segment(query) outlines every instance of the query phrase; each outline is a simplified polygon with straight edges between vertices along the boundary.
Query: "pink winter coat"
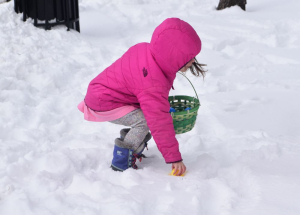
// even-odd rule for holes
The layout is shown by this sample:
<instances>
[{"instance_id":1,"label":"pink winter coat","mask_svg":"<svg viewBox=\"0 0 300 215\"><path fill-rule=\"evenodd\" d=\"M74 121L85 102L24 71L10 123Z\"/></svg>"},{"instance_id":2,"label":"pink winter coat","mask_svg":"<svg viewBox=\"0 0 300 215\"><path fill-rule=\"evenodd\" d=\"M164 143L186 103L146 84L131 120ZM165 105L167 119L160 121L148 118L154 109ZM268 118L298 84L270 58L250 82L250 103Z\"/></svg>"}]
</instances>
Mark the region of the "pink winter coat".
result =
<instances>
[{"instance_id":1,"label":"pink winter coat","mask_svg":"<svg viewBox=\"0 0 300 215\"><path fill-rule=\"evenodd\" d=\"M176 138L172 118L169 112L170 106L168 100L168 96L177 72L200 52L201 48L201 41L195 30L187 23L177 18L168 18L155 29L150 43L140 43L132 47L120 58L90 82L85 99L85 102L88 107L96 111L108 111L126 105L131 105L139 108L143 111L147 124L156 143L166 162L171 163L182 160L177 139Z\"/></svg>"}]
</instances>

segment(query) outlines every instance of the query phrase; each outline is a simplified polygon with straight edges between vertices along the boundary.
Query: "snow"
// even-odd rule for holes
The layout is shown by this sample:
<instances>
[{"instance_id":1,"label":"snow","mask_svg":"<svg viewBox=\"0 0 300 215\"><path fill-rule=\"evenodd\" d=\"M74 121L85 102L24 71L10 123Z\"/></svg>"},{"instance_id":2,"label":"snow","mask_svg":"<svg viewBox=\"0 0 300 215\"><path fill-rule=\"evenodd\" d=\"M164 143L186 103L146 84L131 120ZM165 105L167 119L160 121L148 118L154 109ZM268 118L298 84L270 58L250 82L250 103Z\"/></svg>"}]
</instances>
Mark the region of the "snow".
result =
<instances>
[{"instance_id":1,"label":"snow","mask_svg":"<svg viewBox=\"0 0 300 215\"><path fill-rule=\"evenodd\" d=\"M300 75L299 70L300 42L299 1L291 0L287 3L280 0L249 0L244 13L238 6L216 12L217 0L103 0L79 0L81 33L58 26L49 31L32 26L33 20L22 21L22 14L16 14L13 10L13 1L0 4L0 204L0 215L39 215L66 214L83 215L116 214L133 215L168 214L245 215L249 214L300 215ZM138 164L139 170L130 169L122 173L110 170L114 140L122 127L107 122L95 123L84 121L82 115L77 109L77 105L84 97L89 81L118 58L131 46L137 43L150 41L153 29L167 17L178 17L190 23L199 34L203 44L202 50L198 57L199 62L207 64L208 73L204 80L188 75L198 93L201 103L195 128L190 132L177 136L184 161L187 167L187 174L183 177L170 176L171 167L165 163L153 140L149 141L149 150L145 154L150 157ZM181 94L194 95L194 91L186 79L178 75L174 83L175 91L170 91L171 95Z\"/></svg>"}]
</instances>

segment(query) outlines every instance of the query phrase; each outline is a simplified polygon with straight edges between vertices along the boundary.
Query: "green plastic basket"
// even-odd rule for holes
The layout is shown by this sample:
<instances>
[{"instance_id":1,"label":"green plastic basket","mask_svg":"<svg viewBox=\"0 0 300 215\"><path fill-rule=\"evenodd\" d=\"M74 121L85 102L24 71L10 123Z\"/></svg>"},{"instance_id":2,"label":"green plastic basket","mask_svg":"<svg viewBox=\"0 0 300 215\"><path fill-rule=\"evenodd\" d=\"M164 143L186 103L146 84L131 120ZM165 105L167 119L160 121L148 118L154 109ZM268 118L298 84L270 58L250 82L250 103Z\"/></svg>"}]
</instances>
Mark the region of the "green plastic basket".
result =
<instances>
[{"instance_id":1,"label":"green plastic basket","mask_svg":"<svg viewBox=\"0 0 300 215\"><path fill-rule=\"evenodd\" d=\"M182 95L169 96L168 99L169 102L171 107L175 109L175 112L171 112L172 117L175 131L176 134L180 134L185 133L193 129L194 126L196 121L198 110L200 106L200 102L196 91L193 85L189 79L184 75L180 73L182 75L189 81L195 92L197 98L188 96ZM192 109L186 111L185 108L190 108Z\"/></svg>"}]
</instances>

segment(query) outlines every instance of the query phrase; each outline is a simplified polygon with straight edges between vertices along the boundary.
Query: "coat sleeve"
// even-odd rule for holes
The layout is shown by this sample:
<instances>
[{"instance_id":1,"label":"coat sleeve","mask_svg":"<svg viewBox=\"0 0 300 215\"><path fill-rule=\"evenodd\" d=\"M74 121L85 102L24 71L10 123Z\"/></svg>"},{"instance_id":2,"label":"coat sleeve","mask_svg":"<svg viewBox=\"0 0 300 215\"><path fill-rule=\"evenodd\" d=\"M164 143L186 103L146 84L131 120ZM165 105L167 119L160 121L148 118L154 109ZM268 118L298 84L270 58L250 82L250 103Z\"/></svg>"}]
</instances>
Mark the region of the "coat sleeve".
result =
<instances>
[{"instance_id":1,"label":"coat sleeve","mask_svg":"<svg viewBox=\"0 0 300 215\"><path fill-rule=\"evenodd\" d=\"M147 124L156 143L159 150L162 154L167 164L168 163L172 163L182 161L182 157L179 151L179 145L177 140L175 136L175 132L172 118L169 112L170 106L168 101L168 97L169 91L167 87L152 87L139 93L137 96L141 108L144 114Z\"/></svg>"}]
</instances>

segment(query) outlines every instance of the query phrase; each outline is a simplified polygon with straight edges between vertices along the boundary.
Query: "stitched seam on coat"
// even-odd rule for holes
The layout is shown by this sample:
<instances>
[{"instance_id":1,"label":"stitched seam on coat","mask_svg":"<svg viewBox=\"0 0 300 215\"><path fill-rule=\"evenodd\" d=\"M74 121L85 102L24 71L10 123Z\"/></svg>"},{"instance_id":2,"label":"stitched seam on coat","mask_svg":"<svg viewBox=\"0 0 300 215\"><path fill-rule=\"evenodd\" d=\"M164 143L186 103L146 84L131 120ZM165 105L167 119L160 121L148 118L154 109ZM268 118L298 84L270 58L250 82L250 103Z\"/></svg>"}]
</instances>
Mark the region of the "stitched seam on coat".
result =
<instances>
[{"instance_id":1,"label":"stitched seam on coat","mask_svg":"<svg viewBox=\"0 0 300 215\"><path fill-rule=\"evenodd\" d=\"M129 70L133 84L134 84L135 87L136 85L136 84L134 80L135 80L133 77L133 75L131 71L132 71L131 68L131 56L129 59ZM133 89L132 86L131 89Z\"/></svg>"},{"instance_id":2,"label":"stitched seam on coat","mask_svg":"<svg viewBox=\"0 0 300 215\"><path fill-rule=\"evenodd\" d=\"M149 55L148 51L150 51L150 55L149 58L151 55L151 57L155 63L156 65L156 61L154 61L153 56L150 49L150 44L147 44L146 51L147 53L146 54L147 56L146 61L149 68L149 73L148 74L150 75L151 81L151 85L154 86L154 83L152 73L152 68L150 68L150 65L148 60L148 55Z\"/></svg>"},{"instance_id":3,"label":"stitched seam on coat","mask_svg":"<svg viewBox=\"0 0 300 215\"><path fill-rule=\"evenodd\" d=\"M141 70L140 72L140 68L139 53L139 49L140 49L138 45L137 50L137 58L138 70L139 70L137 74L138 74L138 78L139 78L142 84L143 87L144 85L144 84L142 76L140 74Z\"/></svg>"},{"instance_id":4,"label":"stitched seam on coat","mask_svg":"<svg viewBox=\"0 0 300 215\"><path fill-rule=\"evenodd\" d=\"M122 67L122 62L121 65L121 72L123 79L125 83L125 87L131 94L132 92L128 89L127 85L128 85L126 78L125 80L123 65Z\"/></svg>"},{"instance_id":5,"label":"stitched seam on coat","mask_svg":"<svg viewBox=\"0 0 300 215\"><path fill-rule=\"evenodd\" d=\"M120 83L117 78L116 74L116 70L114 68L114 76L118 86L120 87ZM123 61L123 58L119 59L121 60L121 73L123 70L122 71L123 66L122 68Z\"/></svg>"}]
</instances>

